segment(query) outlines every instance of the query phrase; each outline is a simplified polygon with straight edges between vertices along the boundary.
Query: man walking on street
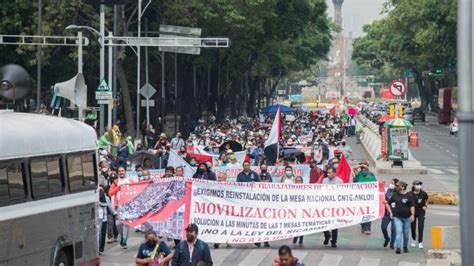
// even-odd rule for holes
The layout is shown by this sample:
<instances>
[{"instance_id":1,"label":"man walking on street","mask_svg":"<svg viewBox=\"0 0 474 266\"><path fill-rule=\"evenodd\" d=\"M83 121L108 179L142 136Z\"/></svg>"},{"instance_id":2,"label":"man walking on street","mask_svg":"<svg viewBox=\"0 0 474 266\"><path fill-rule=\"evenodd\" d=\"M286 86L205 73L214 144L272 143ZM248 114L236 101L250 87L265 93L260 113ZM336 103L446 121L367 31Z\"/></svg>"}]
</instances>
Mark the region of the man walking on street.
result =
<instances>
[{"instance_id":1,"label":"man walking on street","mask_svg":"<svg viewBox=\"0 0 474 266\"><path fill-rule=\"evenodd\" d=\"M176 248L172 260L172 266L195 266L199 263L206 263L207 266L212 266L213 264L208 244L198 238L198 232L199 230L197 224L189 224L186 230L186 241L182 241Z\"/></svg>"},{"instance_id":2,"label":"man walking on street","mask_svg":"<svg viewBox=\"0 0 474 266\"><path fill-rule=\"evenodd\" d=\"M369 165L367 161L366 160L362 160L353 170L355 176L353 181L358 183L369 182L375 182L376 180L375 175L371 172L369 170ZM363 234L370 235L371 233L371 222L361 223L361 231Z\"/></svg>"},{"instance_id":3,"label":"man walking on street","mask_svg":"<svg viewBox=\"0 0 474 266\"><path fill-rule=\"evenodd\" d=\"M327 178L323 178L322 184L342 184L344 183L342 179L340 177L336 176L336 169L333 167L329 167L327 171ZM331 241L331 245L333 248L337 248L337 243L338 229L334 229L330 231L324 231L324 235L325 239L323 243L325 246L328 245L330 239Z\"/></svg>"}]
</instances>

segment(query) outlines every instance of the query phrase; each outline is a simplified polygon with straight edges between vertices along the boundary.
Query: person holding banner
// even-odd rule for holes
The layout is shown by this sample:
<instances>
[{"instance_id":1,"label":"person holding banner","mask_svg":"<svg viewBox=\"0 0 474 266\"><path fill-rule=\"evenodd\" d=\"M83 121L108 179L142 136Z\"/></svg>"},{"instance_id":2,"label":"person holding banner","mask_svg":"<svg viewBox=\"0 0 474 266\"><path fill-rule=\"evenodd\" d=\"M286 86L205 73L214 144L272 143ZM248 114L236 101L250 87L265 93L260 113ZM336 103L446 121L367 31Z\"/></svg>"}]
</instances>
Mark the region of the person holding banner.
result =
<instances>
[{"instance_id":1,"label":"person holding banner","mask_svg":"<svg viewBox=\"0 0 474 266\"><path fill-rule=\"evenodd\" d=\"M375 182L376 180L375 175L370 171L369 170L369 165L367 161L365 160L361 160L358 166L357 166L352 170L355 174L354 180L353 181L358 183L371 182ZM370 235L371 233L371 222L361 223L361 231L363 234Z\"/></svg>"},{"instance_id":2,"label":"person holding banner","mask_svg":"<svg viewBox=\"0 0 474 266\"><path fill-rule=\"evenodd\" d=\"M295 246L298 241L298 244L301 248L303 245L303 236L298 236L300 237L294 237L293 239L293 243ZM301 176L297 176L294 181L295 184L302 184L303 182L303 178ZM299 238L299 242L298 240Z\"/></svg>"},{"instance_id":3,"label":"person holding banner","mask_svg":"<svg viewBox=\"0 0 474 266\"><path fill-rule=\"evenodd\" d=\"M327 178L323 178L322 184L331 185L339 184L343 184L344 183L342 179L340 177L336 176L336 168L332 167L329 167L327 171ZM337 248L338 229L334 229L330 231L324 231L324 235L325 239L323 243L326 247L328 244L331 239L331 247L336 248Z\"/></svg>"},{"instance_id":4,"label":"person holding banner","mask_svg":"<svg viewBox=\"0 0 474 266\"><path fill-rule=\"evenodd\" d=\"M200 162L198 169L194 175L193 174L193 178L209 180L215 181L217 180L216 175L214 172L212 172L207 164L208 163L203 162L201 164Z\"/></svg>"},{"instance_id":5,"label":"person holding banner","mask_svg":"<svg viewBox=\"0 0 474 266\"><path fill-rule=\"evenodd\" d=\"M114 206L117 209L119 198L120 200L120 186L133 183L133 180L126 176L126 171L125 167L119 165L118 170L118 178L111 185L108 193L111 198L113 198ZM123 249L127 249L127 242L129 231L129 226L123 223L121 223L119 227L119 229L121 237L120 245Z\"/></svg>"},{"instance_id":6,"label":"person holding banner","mask_svg":"<svg viewBox=\"0 0 474 266\"><path fill-rule=\"evenodd\" d=\"M169 261L170 262L174 255L164 241L160 241L157 237L156 232L152 230L148 230L145 234L145 238L146 242L140 245L136 258L135 262L137 265L156 266L169 265Z\"/></svg>"},{"instance_id":7,"label":"person holding banner","mask_svg":"<svg viewBox=\"0 0 474 266\"><path fill-rule=\"evenodd\" d=\"M410 225L414 220L415 210L415 203L412 194L406 192L407 187L407 183L400 181L398 184L398 193L393 194L392 196L386 204L386 207L390 214L390 216L393 220L396 230L396 238L395 240L396 254L401 254L401 248L402 236L403 238L403 252L408 254L408 245Z\"/></svg>"},{"instance_id":8,"label":"person holding banner","mask_svg":"<svg viewBox=\"0 0 474 266\"><path fill-rule=\"evenodd\" d=\"M258 174L250 169L250 162L246 161L242 163L243 169L243 171L238 174L237 177L237 182L260 182L260 178Z\"/></svg>"},{"instance_id":9,"label":"person holding banner","mask_svg":"<svg viewBox=\"0 0 474 266\"><path fill-rule=\"evenodd\" d=\"M282 183L289 184L293 184L295 179L295 177L293 173L293 169L292 166L289 165L285 167L285 171L283 175L280 178L280 182Z\"/></svg>"}]
</instances>

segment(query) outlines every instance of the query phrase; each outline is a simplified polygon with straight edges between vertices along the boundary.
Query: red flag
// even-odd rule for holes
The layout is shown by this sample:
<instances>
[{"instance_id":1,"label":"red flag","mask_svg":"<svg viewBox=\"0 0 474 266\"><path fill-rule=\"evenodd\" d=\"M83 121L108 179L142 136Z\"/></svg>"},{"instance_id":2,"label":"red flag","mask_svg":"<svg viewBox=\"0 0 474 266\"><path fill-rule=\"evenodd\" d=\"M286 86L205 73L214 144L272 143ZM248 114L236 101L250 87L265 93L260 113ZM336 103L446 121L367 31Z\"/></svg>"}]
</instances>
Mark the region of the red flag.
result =
<instances>
[{"instance_id":1,"label":"red flag","mask_svg":"<svg viewBox=\"0 0 474 266\"><path fill-rule=\"evenodd\" d=\"M343 181L345 183L349 183L351 172L352 170L345 157L343 153L338 167L336 171L336 175L340 177Z\"/></svg>"},{"instance_id":2,"label":"red flag","mask_svg":"<svg viewBox=\"0 0 474 266\"><path fill-rule=\"evenodd\" d=\"M325 176L326 175L322 174L317 181L317 184L321 184L323 180L325 177Z\"/></svg>"},{"instance_id":3,"label":"red flag","mask_svg":"<svg viewBox=\"0 0 474 266\"><path fill-rule=\"evenodd\" d=\"M188 152L188 156L192 158L193 157L197 159L195 160L199 163L198 164L202 162L208 162L212 163L213 161L213 157L209 155L207 155L195 153Z\"/></svg>"},{"instance_id":4,"label":"red flag","mask_svg":"<svg viewBox=\"0 0 474 266\"><path fill-rule=\"evenodd\" d=\"M336 108L334 105L329 111L329 113L333 116L337 115L336 114Z\"/></svg>"}]
</instances>

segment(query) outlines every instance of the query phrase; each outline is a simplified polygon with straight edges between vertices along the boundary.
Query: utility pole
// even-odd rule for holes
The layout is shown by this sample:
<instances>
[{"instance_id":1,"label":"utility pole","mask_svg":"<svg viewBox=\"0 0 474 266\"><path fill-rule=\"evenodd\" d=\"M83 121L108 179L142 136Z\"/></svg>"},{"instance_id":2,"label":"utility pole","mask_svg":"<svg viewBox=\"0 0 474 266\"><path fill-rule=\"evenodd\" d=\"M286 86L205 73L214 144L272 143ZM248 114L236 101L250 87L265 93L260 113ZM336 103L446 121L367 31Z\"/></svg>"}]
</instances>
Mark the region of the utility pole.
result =
<instances>
[{"instance_id":1,"label":"utility pole","mask_svg":"<svg viewBox=\"0 0 474 266\"><path fill-rule=\"evenodd\" d=\"M137 103L136 108L137 118L137 122L136 139L139 139L140 135L140 131L139 129L141 124L140 121L140 90L141 86L140 77L141 55L141 48L139 45L137 48L137 58L138 56L137 65ZM141 26L142 6L142 0L138 0L138 38L142 37L141 36Z\"/></svg>"},{"instance_id":2,"label":"utility pole","mask_svg":"<svg viewBox=\"0 0 474 266\"><path fill-rule=\"evenodd\" d=\"M42 54L42 46L39 45L37 48L37 85L36 106L36 111L39 112L41 107L41 74ZM42 0L38 0L38 35L42 35Z\"/></svg>"},{"instance_id":3,"label":"utility pole","mask_svg":"<svg viewBox=\"0 0 474 266\"><path fill-rule=\"evenodd\" d=\"M474 195L471 188L474 187L474 179L472 175L474 172L474 164L471 163L474 156L474 141L472 137L474 134L474 94L472 86L474 79L472 75L473 71L473 44L472 37L473 24L472 26L473 6L471 0L458 0L457 11L457 52L458 72L459 98L459 110L457 114L460 129L459 132L460 150L459 154L460 176L459 187L460 191L460 209L461 217L460 221L461 229L461 239L462 265L474 265L474 252L471 251L474 244L474 206Z\"/></svg>"},{"instance_id":4,"label":"utility pole","mask_svg":"<svg viewBox=\"0 0 474 266\"><path fill-rule=\"evenodd\" d=\"M105 28L105 7L104 0L101 0L100 5L100 30L99 34L100 46L100 66L99 83L103 80L105 79L105 44L104 40ZM104 113L105 109L103 104L100 104L100 106L99 131L101 136L104 132L104 121L105 117Z\"/></svg>"},{"instance_id":5,"label":"utility pole","mask_svg":"<svg viewBox=\"0 0 474 266\"><path fill-rule=\"evenodd\" d=\"M83 50L82 35L82 31L78 31L77 33L78 41L78 73L82 74L83 72ZM78 120L81 121L82 121L83 117L83 108L82 104L80 105L78 105ZM85 96L87 99L87 92Z\"/></svg>"},{"instance_id":6,"label":"utility pole","mask_svg":"<svg viewBox=\"0 0 474 266\"><path fill-rule=\"evenodd\" d=\"M118 83L117 78L117 61L118 49L117 47L113 47L113 84L117 84L112 88L113 92L113 100L114 100L113 104L114 104L112 120L115 121L113 122L117 121L117 110L118 100L116 105L115 100L118 99L117 92ZM118 9L117 5L114 5L113 22L113 35L117 36L119 35L118 30Z\"/></svg>"},{"instance_id":7,"label":"utility pole","mask_svg":"<svg viewBox=\"0 0 474 266\"><path fill-rule=\"evenodd\" d=\"M114 91L112 92L116 91L116 89L114 89L115 84L113 82L113 71L112 73L113 67L113 51L114 47L109 45L108 50L108 75L109 87ZM113 96L112 99L108 105L108 121L107 125L110 130L112 127L112 108L114 100ZM113 36L112 32L109 31L109 37ZM112 39L109 39L109 44L112 44ZM113 92L112 96L115 94Z\"/></svg>"}]
</instances>

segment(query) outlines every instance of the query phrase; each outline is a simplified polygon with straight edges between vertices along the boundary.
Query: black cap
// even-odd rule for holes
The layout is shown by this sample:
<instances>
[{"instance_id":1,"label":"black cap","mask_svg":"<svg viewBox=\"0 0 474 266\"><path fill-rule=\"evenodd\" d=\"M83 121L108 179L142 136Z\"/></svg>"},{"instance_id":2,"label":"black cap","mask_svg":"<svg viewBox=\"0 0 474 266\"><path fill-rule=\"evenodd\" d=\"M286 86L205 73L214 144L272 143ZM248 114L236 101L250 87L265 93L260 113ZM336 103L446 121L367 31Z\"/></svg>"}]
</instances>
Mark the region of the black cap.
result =
<instances>
[{"instance_id":1,"label":"black cap","mask_svg":"<svg viewBox=\"0 0 474 266\"><path fill-rule=\"evenodd\" d=\"M413 183L413 185L422 185L423 184L422 181L416 180L414 180Z\"/></svg>"},{"instance_id":2,"label":"black cap","mask_svg":"<svg viewBox=\"0 0 474 266\"><path fill-rule=\"evenodd\" d=\"M189 232L194 232L198 233L198 226L196 224L192 223L193 224L189 224L186 228L185 230Z\"/></svg>"}]
</instances>

